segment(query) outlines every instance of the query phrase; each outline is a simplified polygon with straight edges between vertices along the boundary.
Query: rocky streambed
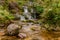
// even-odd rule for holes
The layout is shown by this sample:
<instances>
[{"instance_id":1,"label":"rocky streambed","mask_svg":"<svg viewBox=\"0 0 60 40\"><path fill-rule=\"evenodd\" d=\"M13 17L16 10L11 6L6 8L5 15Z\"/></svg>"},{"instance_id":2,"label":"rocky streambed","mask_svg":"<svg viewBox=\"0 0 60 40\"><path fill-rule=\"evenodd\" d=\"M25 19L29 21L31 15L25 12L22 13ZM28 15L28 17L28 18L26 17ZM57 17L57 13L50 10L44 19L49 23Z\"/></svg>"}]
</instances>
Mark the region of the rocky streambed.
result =
<instances>
[{"instance_id":1,"label":"rocky streambed","mask_svg":"<svg viewBox=\"0 0 60 40\"><path fill-rule=\"evenodd\" d=\"M60 32L49 32L44 29L41 29L41 28L40 24L38 24L30 22L17 22L19 23L16 22L14 23L12 23L7 26L9 27L4 28L0 28L0 40L60 40Z\"/></svg>"}]
</instances>

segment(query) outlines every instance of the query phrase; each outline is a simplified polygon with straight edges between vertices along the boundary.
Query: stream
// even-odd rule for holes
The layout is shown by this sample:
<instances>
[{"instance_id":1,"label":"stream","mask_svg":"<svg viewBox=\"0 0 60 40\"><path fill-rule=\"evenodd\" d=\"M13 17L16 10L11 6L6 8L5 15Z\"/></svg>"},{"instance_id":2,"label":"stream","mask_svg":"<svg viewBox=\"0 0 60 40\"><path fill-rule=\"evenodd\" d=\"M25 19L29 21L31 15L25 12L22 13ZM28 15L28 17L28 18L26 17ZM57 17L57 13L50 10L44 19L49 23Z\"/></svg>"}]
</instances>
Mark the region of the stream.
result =
<instances>
[{"instance_id":1,"label":"stream","mask_svg":"<svg viewBox=\"0 0 60 40\"><path fill-rule=\"evenodd\" d=\"M26 22L26 21L35 21L36 22L38 20L36 19L36 14L34 13L35 12L33 8L30 9L30 12L29 9L27 5L25 5L22 7L23 8L23 14L21 15L18 14L18 13L15 14L19 18L19 20L16 20L10 24L6 28L4 27L2 28L0 27L0 40L60 40L60 32L49 32L46 29L42 29L41 26L39 23L34 23L34 22ZM33 5L33 2L30 0L29 4L31 6ZM11 34L14 34L17 33L16 35L11 35ZM11 33L9 35L5 33ZM32 16L32 14L35 14ZM35 19L36 19L36 20ZM20 28L21 27L21 28ZM14 29L15 28L15 29ZM18 32L18 33L17 32Z\"/></svg>"},{"instance_id":2,"label":"stream","mask_svg":"<svg viewBox=\"0 0 60 40\"><path fill-rule=\"evenodd\" d=\"M22 23L21 25L22 25L22 29L20 30L20 33L21 35L19 35L23 37L22 35L25 35L26 37L25 38L20 38L16 36L8 36L8 35L5 35L5 28L4 29L0 29L0 40L60 40L60 35L59 34L60 34L60 32L52 33L52 32L48 32L48 31L46 31L45 29L41 29L41 28L39 24L34 24L34 23L24 23L24 22L20 22L20 23ZM33 28L32 30L31 28ZM21 34L22 32L23 34ZM19 22L19 21L18 21ZM24 23L24 24L23 23Z\"/></svg>"}]
</instances>

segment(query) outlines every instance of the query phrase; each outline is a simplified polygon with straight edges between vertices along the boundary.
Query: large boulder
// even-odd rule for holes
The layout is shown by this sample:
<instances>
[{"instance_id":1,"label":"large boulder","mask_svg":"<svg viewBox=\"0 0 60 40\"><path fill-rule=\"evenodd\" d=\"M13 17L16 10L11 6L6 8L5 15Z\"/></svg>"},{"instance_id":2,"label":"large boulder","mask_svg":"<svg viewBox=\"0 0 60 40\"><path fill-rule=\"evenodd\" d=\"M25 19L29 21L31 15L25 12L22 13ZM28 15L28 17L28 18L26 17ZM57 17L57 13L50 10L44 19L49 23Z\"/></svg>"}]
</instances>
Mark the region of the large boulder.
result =
<instances>
[{"instance_id":1,"label":"large boulder","mask_svg":"<svg viewBox=\"0 0 60 40\"><path fill-rule=\"evenodd\" d=\"M20 28L21 27L16 24L10 24L7 28L7 33L10 35L15 35L19 33Z\"/></svg>"}]
</instances>

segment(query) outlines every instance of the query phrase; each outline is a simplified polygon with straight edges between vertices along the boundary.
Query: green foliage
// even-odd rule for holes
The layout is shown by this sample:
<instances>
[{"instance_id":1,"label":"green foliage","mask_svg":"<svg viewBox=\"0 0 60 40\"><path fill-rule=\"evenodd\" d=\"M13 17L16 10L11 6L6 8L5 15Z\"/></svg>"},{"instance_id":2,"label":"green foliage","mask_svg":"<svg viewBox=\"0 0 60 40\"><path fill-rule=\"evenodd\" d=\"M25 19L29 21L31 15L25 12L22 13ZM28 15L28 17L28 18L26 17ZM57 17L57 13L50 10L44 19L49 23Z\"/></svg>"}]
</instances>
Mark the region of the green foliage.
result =
<instances>
[{"instance_id":1,"label":"green foliage","mask_svg":"<svg viewBox=\"0 0 60 40\"><path fill-rule=\"evenodd\" d=\"M22 6L26 5L26 7L27 5L30 10L30 8L28 4L26 4L30 1L33 2L33 7L31 6L33 8L34 7L35 8L35 12L38 13L36 15L40 18L41 16L41 19L39 19L42 24L44 21L45 24L52 25L57 26L55 25L60 25L60 0L6 0L4 6L1 6L0 4L0 23L3 22L7 21L8 19L8 21L14 19L14 16L8 12L11 12L6 10L8 10L8 3L14 1L19 4L17 5L20 7L19 11L21 12L22 9L23 11L23 8ZM14 8L13 12L15 10ZM24 12L22 11L22 13ZM12 11L12 10L11 9L11 11ZM42 14L41 15L41 13L42 13ZM43 20L43 21L42 22L42 20Z\"/></svg>"},{"instance_id":2,"label":"green foliage","mask_svg":"<svg viewBox=\"0 0 60 40\"><path fill-rule=\"evenodd\" d=\"M17 0L17 2L19 5L20 6L26 5L25 4L29 1L21 0Z\"/></svg>"},{"instance_id":3,"label":"green foliage","mask_svg":"<svg viewBox=\"0 0 60 40\"><path fill-rule=\"evenodd\" d=\"M39 13L43 13L44 9L42 6L35 6L36 11Z\"/></svg>"},{"instance_id":4,"label":"green foliage","mask_svg":"<svg viewBox=\"0 0 60 40\"><path fill-rule=\"evenodd\" d=\"M38 7L36 8L38 12L43 12L42 13L41 16L41 20L40 18L39 23L42 23L49 26L44 26L48 29L52 27L52 29L56 28L58 25L60 28L60 0L42 0L44 1L41 0L42 4L41 2L42 6L43 7ZM39 3L39 5L40 5L40 4ZM43 9L44 10L42 10L42 9ZM40 10L41 10L41 11L40 11Z\"/></svg>"},{"instance_id":5,"label":"green foliage","mask_svg":"<svg viewBox=\"0 0 60 40\"><path fill-rule=\"evenodd\" d=\"M55 24L56 20L54 19L56 15L55 14L53 11L48 11L50 12L46 13L45 17L46 15L46 23L51 24Z\"/></svg>"},{"instance_id":6,"label":"green foliage","mask_svg":"<svg viewBox=\"0 0 60 40\"><path fill-rule=\"evenodd\" d=\"M14 19L14 16L7 11L7 10L2 7L4 6L0 6L0 23L4 23L5 21Z\"/></svg>"}]
</instances>

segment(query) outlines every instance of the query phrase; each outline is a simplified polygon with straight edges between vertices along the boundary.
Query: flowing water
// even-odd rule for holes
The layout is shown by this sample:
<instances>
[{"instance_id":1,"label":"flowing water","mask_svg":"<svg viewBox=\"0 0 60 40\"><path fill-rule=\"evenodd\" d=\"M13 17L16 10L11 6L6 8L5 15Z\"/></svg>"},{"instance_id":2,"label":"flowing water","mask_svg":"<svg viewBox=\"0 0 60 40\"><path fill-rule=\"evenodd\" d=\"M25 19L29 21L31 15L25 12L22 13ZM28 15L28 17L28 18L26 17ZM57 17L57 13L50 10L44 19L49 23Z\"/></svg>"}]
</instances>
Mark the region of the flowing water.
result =
<instances>
[{"instance_id":1,"label":"flowing water","mask_svg":"<svg viewBox=\"0 0 60 40\"><path fill-rule=\"evenodd\" d=\"M31 13L29 13L28 8L27 6L24 6L24 11L23 15L27 17L29 21L30 20L33 19L31 15Z\"/></svg>"},{"instance_id":2,"label":"flowing water","mask_svg":"<svg viewBox=\"0 0 60 40\"><path fill-rule=\"evenodd\" d=\"M0 30L0 40L60 40L60 33L47 32L45 29L41 29L41 27L40 24L35 24L35 23L32 23L30 22L30 23L27 22L25 23L25 22L21 22L21 23L19 23L20 26L22 26L22 29L20 31L21 33L22 34L21 36L23 37L24 35L26 36L27 35L28 37L25 38L23 39L19 38L15 36L6 36L6 35L4 35L6 33L4 32L5 30L3 30L2 29ZM28 6L23 6L23 10L24 10L23 15L20 15L17 12L16 15L17 17L20 18L19 22L21 21L24 21L24 20L31 20L34 19L35 20L36 19L36 15L33 8L31 8L29 13ZM33 5L33 2L30 0L29 4L31 6ZM32 16L33 13L33 16ZM25 35L25 34L27 34ZM27 19L26 18L27 18ZM22 34L23 33L23 34ZM22 35L23 35L23 36Z\"/></svg>"},{"instance_id":3,"label":"flowing water","mask_svg":"<svg viewBox=\"0 0 60 40\"><path fill-rule=\"evenodd\" d=\"M31 23L27 23L27 21L24 25L22 22L19 24L23 26L21 27L23 28L19 31L23 33L24 34L21 34L26 36L27 34L29 36L23 39L19 38L15 36L7 36L3 34L5 34L4 30L5 32L5 29L2 30L1 28L0 33L0 40L60 40L60 32L52 33L54 32L49 32L43 29L40 29L40 25L39 24L35 24L30 22ZM30 29L32 28L36 29L34 30ZM3 36L2 37L2 35L3 35ZM23 24L23 25L22 25L22 24ZM26 34L26 35L25 35L25 34Z\"/></svg>"},{"instance_id":4,"label":"flowing water","mask_svg":"<svg viewBox=\"0 0 60 40\"><path fill-rule=\"evenodd\" d=\"M24 14L24 19L28 18L26 19L28 20L32 20L36 19L36 15L33 8L30 9L30 13L27 6L25 6L23 7L24 11L23 16ZM22 16L21 19L23 19Z\"/></svg>"},{"instance_id":5,"label":"flowing water","mask_svg":"<svg viewBox=\"0 0 60 40\"><path fill-rule=\"evenodd\" d=\"M20 15L20 20L22 21L26 20L24 16L22 15Z\"/></svg>"},{"instance_id":6,"label":"flowing water","mask_svg":"<svg viewBox=\"0 0 60 40\"><path fill-rule=\"evenodd\" d=\"M23 8L24 12L23 13L20 17L20 20L33 20L36 19L36 15L33 8L30 9L30 13L29 10L27 9L29 9L27 5L24 5ZM33 6L33 2L30 0L28 3L29 6ZM23 16L22 17L22 15L23 15ZM26 18L27 18L28 19L26 19Z\"/></svg>"},{"instance_id":7,"label":"flowing water","mask_svg":"<svg viewBox=\"0 0 60 40\"><path fill-rule=\"evenodd\" d=\"M34 20L35 18L36 20L36 14L33 8L31 8L31 12Z\"/></svg>"}]
</instances>

